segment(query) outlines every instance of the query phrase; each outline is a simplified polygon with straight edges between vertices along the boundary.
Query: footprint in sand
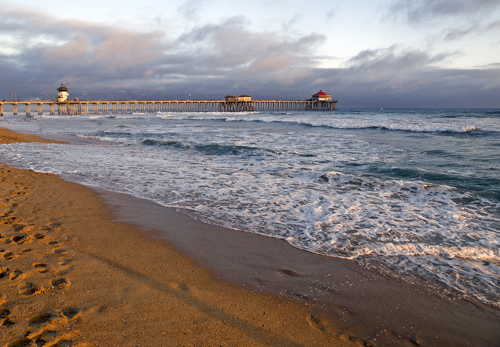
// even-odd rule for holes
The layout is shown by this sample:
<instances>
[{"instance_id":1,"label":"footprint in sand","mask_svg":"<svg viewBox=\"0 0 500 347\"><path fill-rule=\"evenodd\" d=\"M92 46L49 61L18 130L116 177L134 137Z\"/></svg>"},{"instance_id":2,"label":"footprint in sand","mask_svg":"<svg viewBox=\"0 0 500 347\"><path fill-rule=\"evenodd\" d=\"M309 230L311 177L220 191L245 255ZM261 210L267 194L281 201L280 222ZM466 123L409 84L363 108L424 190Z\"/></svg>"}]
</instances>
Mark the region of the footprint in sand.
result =
<instances>
[{"instance_id":1,"label":"footprint in sand","mask_svg":"<svg viewBox=\"0 0 500 347\"><path fill-rule=\"evenodd\" d=\"M18 217L12 216L7 216L9 217L5 217L1 219L0 224L2 224L6 225L13 224L14 222L17 218Z\"/></svg>"},{"instance_id":2,"label":"footprint in sand","mask_svg":"<svg viewBox=\"0 0 500 347\"><path fill-rule=\"evenodd\" d=\"M40 262L39 262L32 264L39 273L44 273L48 271L48 265L44 263Z\"/></svg>"},{"instance_id":3,"label":"footprint in sand","mask_svg":"<svg viewBox=\"0 0 500 347\"><path fill-rule=\"evenodd\" d=\"M0 319L0 326L6 326L6 327L14 325L15 323L7 317L3 319Z\"/></svg>"},{"instance_id":4,"label":"footprint in sand","mask_svg":"<svg viewBox=\"0 0 500 347\"><path fill-rule=\"evenodd\" d=\"M19 294L28 296L42 293L46 289L41 286L36 285L30 282L23 282L18 286Z\"/></svg>"},{"instance_id":5,"label":"footprint in sand","mask_svg":"<svg viewBox=\"0 0 500 347\"><path fill-rule=\"evenodd\" d=\"M76 316L79 315L80 311L80 310L76 308L70 308L63 309L62 314L70 320L78 318L80 318Z\"/></svg>"},{"instance_id":6,"label":"footprint in sand","mask_svg":"<svg viewBox=\"0 0 500 347\"><path fill-rule=\"evenodd\" d=\"M4 266L3 266L1 267L0 268L0 279L6 277L9 272L9 268Z\"/></svg>"},{"instance_id":7,"label":"footprint in sand","mask_svg":"<svg viewBox=\"0 0 500 347\"><path fill-rule=\"evenodd\" d=\"M26 243L31 242L33 241L33 237L30 236L25 234L19 234L11 237L10 240L14 242L19 245L22 244Z\"/></svg>"},{"instance_id":8,"label":"footprint in sand","mask_svg":"<svg viewBox=\"0 0 500 347\"><path fill-rule=\"evenodd\" d=\"M52 346L71 346L71 344L65 345L59 344L57 343L54 345L55 341L53 341L57 336L58 333L55 331L41 329L43 330L31 334L27 337L31 339L36 343L36 346L49 346L48 341L51 341L50 345Z\"/></svg>"},{"instance_id":9,"label":"footprint in sand","mask_svg":"<svg viewBox=\"0 0 500 347\"><path fill-rule=\"evenodd\" d=\"M10 311L6 309L0 309L0 326L10 326L14 324L9 318Z\"/></svg>"},{"instance_id":10,"label":"footprint in sand","mask_svg":"<svg viewBox=\"0 0 500 347\"><path fill-rule=\"evenodd\" d=\"M28 324L32 327L39 327L47 323L55 324L65 324L69 321L78 319L81 309L69 307L64 309L50 312L44 312L33 316L28 319Z\"/></svg>"},{"instance_id":11,"label":"footprint in sand","mask_svg":"<svg viewBox=\"0 0 500 347\"><path fill-rule=\"evenodd\" d=\"M6 347L17 347L34 346L32 347L38 346L33 342L32 344L32 340L31 340L27 338L23 338L12 341L5 346Z\"/></svg>"},{"instance_id":12,"label":"footprint in sand","mask_svg":"<svg viewBox=\"0 0 500 347\"><path fill-rule=\"evenodd\" d=\"M27 235L15 235L11 237L11 240L17 244L22 244L26 242L29 242Z\"/></svg>"},{"instance_id":13,"label":"footprint in sand","mask_svg":"<svg viewBox=\"0 0 500 347\"><path fill-rule=\"evenodd\" d=\"M45 313L38 314L29 318L28 320L28 324L31 326L39 326L50 321L54 315L53 314L48 312L43 312Z\"/></svg>"},{"instance_id":14,"label":"footprint in sand","mask_svg":"<svg viewBox=\"0 0 500 347\"><path fill-rule=\"evenodd\" d=\"M23 195L27 193L23 191L22 191L12 191L11 194L18 195Z\"/></svg>"},{"instance_id":15,"label":"footprint in sand","mask_svg":"<svg viewBox=\"0 0 500 347\"><path fill-rule=\"evenodd\" d=\"M21 231L26 228L26 225L20 224L16 224L12 226L14 227L13 228L15 232L17 232Z\"/></svg>"},{"instance_id":16,"label":"footprint in sand","mask_svg":"<svg viewBox=\"0 0 500 347\"><path fill-rule=\"evenodd\" d=\"M18 269L13 270L10 274L9 277L10 280L14 280L18 278L22 273L22 271Z\"/></svg>"},{"instance_id":17,"label":"footprint in sand","mask_svg":"<svg viewBox=\"0 0 500 347\"><path fill-rule=\"evenodd\" d=\"M64 255L66 252L66 250L62 249L58 249L60 248L56 249L55 249L53 253L56 255Z\"/></svg>"},{"instance_id":18,"label":"footprint in sand","mask_svg":"<svg viewBox=\"0 0 500 347\"><path fill-rule=\"evenodd\" d=\"M12 343L23 343L14 346L87 346L84 344L78 344L75 340L76 335L72 332L66 331L70 329L64 329L69 322L78 320L80 317L80 309L74 308L66 308L66 309L49 312L44 312L33 316L28 319L28 323L31 329L26 333L26 337L24 339L11 342Z\"/></svg>"},{"instance_id":19,"label":"footprint in sand","mask_svg":"<svg viewBox=\"0 0 500 347\"><path fill-rule=\"evenodd\" d=\"M6 318L10 313L10 311L6 309L0 309L0 319Z\"/></svg>"},{"instance_id":20,"label":"footprint in sand","mask_svg":"<svg viewBox=\"0 0 500 347\"><path fill-rule=\"evenodd\" d=\"M15 254L12 252L8 251L3 254L3 258L6 260L11 260L18 257L19 256Z\"/></svg>"},{"instance_id":21,"label":"footprint in sand","mask_svg":"<svg viewBox=\"0 0 500 347\"><path fill-rule=\"evenodd\" d=\"M40 346L63 347L71 346L78 347L85 347L89 345L82 343L76 343L74 339L77 335L72 333L66 333L62 334L56 331L47 330L43 330L38 332L30 334L28 337L17 341L21 341L20 344L11 345L7 345L7 347L25 347L30 346L36 347Z\"/></svg>"},{"instance_id":22,"label":"footprint in sand","mask_svg":"<svg viewBox=\"0 0 500 347\"><path fill-rule=\"evenodd\" d=\"M60 277L52 279L51 283L51 287L58 289L62 289L70 284L68 280L62 277Z\"/></svg>"}]
</instances>

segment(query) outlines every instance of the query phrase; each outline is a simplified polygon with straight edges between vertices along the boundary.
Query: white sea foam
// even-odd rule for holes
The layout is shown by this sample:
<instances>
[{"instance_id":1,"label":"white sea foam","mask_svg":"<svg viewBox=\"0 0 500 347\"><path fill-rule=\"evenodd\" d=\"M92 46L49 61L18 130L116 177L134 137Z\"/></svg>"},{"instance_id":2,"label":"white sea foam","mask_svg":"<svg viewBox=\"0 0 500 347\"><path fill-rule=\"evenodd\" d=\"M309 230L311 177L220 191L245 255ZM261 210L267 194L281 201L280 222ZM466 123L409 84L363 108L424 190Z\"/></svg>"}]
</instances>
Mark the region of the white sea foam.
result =
<instances>
[{"instance_id":1,"label":"white sea foam","mask_svg":"<svg viewBox=\"0 0 500 347\"><path fill-rule=\"evenodd\" d=\"M386 170L401 170L400 163L411 159L406 149L387 144L375 145L361 136L320 131L327 122L349 123L340 119L335 120L256 114L248 114L244 117L232 114L174 114L168 113L136 119L129 115L114 119L102 118L102 125L90 117L78 119L66 132L112 142L116 145L57 145L23 144L0 146L2 160L39 171L57 173L68 179L91 186L123 192L168 206L178 208L206 222L285 239L295 247L322 254L356 260L368 264L376 262L387 269L420 276L493 304L500 300L500 234L499 203L483 197L473 196L446 184L432 183L419 179L395 179L379 174L376 168L381 165ZM445 129L445 122L437 126L420 118L405 122L419 124L420 129ZM436 174L414 162L409 174L425 176ZM450 169L442 174L474 178L474 169L456 171ZM462 124L446 125L461 133L472 122L466 118ZM351 123L366 126L364 119L352 119ZM318 123L310 128L295 128L304 123ZM68 124L49 123L48 128L64 127ZM400 127L401 120L397 117L392 127ZM271 124L288 126L270 130ZM238 121L251 126L240 129ZM67 122L74 122L75 118L67 118ZM219 122L208 127L212 120Z\"/></svg>"},{"instance_id":2,"label":"white sea foam","mask_svg":"<svg viewBox=\"0 0 500 347\"><path fill-rule=\"evenodd\" d=\"M500 132L499 126L490 127L492 125L481 121L474 120L475 124L471 124L471 119L456 120L450 123L448 119L431 120L413 119L407 115L399 118L378 116L376 117L364 117L346 118L336 115L328 117L308 118L297 119L297 117L287 117L281 114L258 113L254 112L252 113L239 113L236 115L229 115L226 113L177 113L159 114L159 117L164 117L180 119L214 120L218 120L230 122L242 122L287 123L304 125L316 127L329 127L339 129L360 129L379 128L389 130L407 131L416 132L448 132L463 133L480 130L495 131Z\"/></svg>"}]
</instances>

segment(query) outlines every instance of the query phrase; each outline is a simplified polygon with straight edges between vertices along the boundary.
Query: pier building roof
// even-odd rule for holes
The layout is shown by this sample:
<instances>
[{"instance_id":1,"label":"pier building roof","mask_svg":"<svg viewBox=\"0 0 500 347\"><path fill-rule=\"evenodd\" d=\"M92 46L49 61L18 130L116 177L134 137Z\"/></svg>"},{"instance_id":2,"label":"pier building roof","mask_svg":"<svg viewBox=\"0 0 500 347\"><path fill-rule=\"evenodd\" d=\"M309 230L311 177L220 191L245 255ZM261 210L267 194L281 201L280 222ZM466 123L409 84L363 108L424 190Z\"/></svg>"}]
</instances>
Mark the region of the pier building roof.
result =
<instances>
[{"instance_id":1,"label":"pier building roof","mask_svg":"<svg viewBox=\"0 0 500 347\"><path fill-rule=\"evenodd\" d=\"M321 91L313 95L313 97L330 97L331 95L326 93L322 90L319 90Z\"/></svg>"},{"instance_id":2,"label":"pier building roof","mask_svg":"<svg viewBox=\"0 0 500 347\"><path fill-rule=\"evenodd\" d=\"M321 91L313 95L311 100L314 101L331 101L331 95L326 93L322 90L319 90Z\"/></svg>"}]
</instances>

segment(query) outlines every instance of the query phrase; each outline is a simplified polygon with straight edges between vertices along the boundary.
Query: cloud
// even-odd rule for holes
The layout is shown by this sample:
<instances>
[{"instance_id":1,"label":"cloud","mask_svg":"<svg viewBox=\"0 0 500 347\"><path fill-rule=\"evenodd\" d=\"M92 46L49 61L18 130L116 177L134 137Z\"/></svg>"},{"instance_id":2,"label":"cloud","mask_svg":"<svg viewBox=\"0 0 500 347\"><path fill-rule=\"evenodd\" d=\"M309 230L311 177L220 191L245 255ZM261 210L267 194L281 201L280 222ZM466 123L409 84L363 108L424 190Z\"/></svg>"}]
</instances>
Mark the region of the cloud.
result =
<instances>
[{"instance_id":1,"label":"cloud","mask_svg":"<svg viewBox=\"0 0 500 347\"><path fill-rule=\"evenodd\" d=\"M330 23L333 18L337 15L337 9L332 9L325 12L325 21L328 23Z\"/></svg>"},{"instance_id":2,"label":"cloud","mask_svg":"<svg viewBox=\"0 0 500 347\"><path fill-rule=\"evenodd\" d=\"M484 23L481 25L475 25L464 29L460 28L450 29L443 38L448 41L459 40L467 36L487 33L491 31L500 31L500 20L499 20L488 23Z\"/></svg>"},{"instance_id":3,"label":"cloud","mask_svg":"<svg viewBox=\"0 0 500 347\"><path fill-rule=\"evenodd\" d=\"M338 88L348 95L354 96L359 95L356 103L371 107L378 102L382 106L387 103L394 107L498 107L500 103L495 101L494 94L500 92L500 69L497 65L474 69L444 69L435 67L434 64L448 58L449 54L430 55L425 52L417 50L398 50L397 45L384 49L363 51L349 61L346 68L336 73Z\"/></svg>"},{"instance_id":4,"label":"cloud","mask_svg":"<svg viewBox=\"0 0 500 347\"><path fill-rule=\"evenodd\" d=\"M418 23L437 18L452 17L473 17L477 15L482 15L493 11L500 7L500 2L497 0L477 0L473 1L467 0L416 0L412 1L398 0L390 6L390 12L393 16L398 17L402 16L412 23Z\"/></svg>"},{"instance_id":5,"label":"cloud","mask_svg":"<svg viewBox=\"0 0 500 347\"><path fill-rule=\"evenodd\" d=\"M500 14L500 0L479 0L475 1L463 0L418 0L412 1L396 0L390 6L386 8L386 13L382 18L383 21L389 19L405 23L417 28L430 27L438 29L429 39L435 42L447 42L456 41L468 38L475 38L479 37L487 39L493 37L495 30L500 36L500 21L497 19Z\"/></svg>"},{"instance_id":6,"label":"cloud","mask_svg":"<svg viewBox=\"0 0 500 347\"><path fill-rule=\"evenodd\" d=\"M454 53L429 54L425 51L398 46L376 49L363 50L349 60L342 68L330 69L319 68L318 62L325 57L315 54L325 41L325 36L319 32L290 36L282 32L253 30L248 19L244 17L232 17L221 22L195 26L173 40L166 40L167 32L144 32L74 19L61 20L46 14L18 11L7 14L0 12L0 29L8 47L0 51L0 99L9 98L14 91L22 98L41 98L54 91L64 81L75 97L87 92L90 98L109 98L109 94L118 92L122 98L135 98L144 92L148 98L160 97L164 94L176 99L190 93L198 99L207 95L245 94L262 97L303 99L322 89L339 98L342 107L500 107L500 67L496 64L466 70L437 68L438 64L450 58Z\"/></svg>"},{"instance_id":7,"label":"cloud","mask_svg":"<svg viewBox=\"0 0 500 347\"><path fill-rule=\"evenodd\" d=\"M346 62L346 66L352 69L362 69L366 71L375 72L385 75L398 74L402 71L409 71L423 68L441 62L454 54L452 53L441 53L432 56L425 52L418 50L398 50L398 45L394 45L384 49L366 50L362 51Z\"/></svg>"},{"instance_id":8,"label":"cloud","mask_svg":"<svg viewBox=\"0 0 500 347\"><path fill-rule=\"evenodd\" d=\"M33 13L22 11L8 14L10 19L3 21L3 32L14 37L14 51L20 52L15 58L20 64L33 69L42 68L48 68L59 73L64 72L71 72L76 74L90 70L101 76L117 70L126 70L150 64L163 55L163 34L155 32L143 33L97 24L88 23L78 20L58 20L39 13L35 17ZM13 22L17 25L9 25Z\"/></svg>"},{"instance_id":9,"label":"cloud","mask_svg":"<svg viewBox=\"0 0 500 347\"><path fill-rule=\"evenodd\" d=\"M301 19L302 16L299 14L295 14L291 20L287 22L282 24L283 32L288 33L292 31L297 25Z\"/></svg>"},{"instance_id":10,"label":"cloud","mask_svg":"<svg viewBox=\"0 0 500 347\"><path fill-rule=\"evenodd\" d=\"M177 11L183 18L194 22L198 20L199 20L199 13L201 9L203 4L202 0L186 0L182 5L178 7Z\"/></svg>"},{"instance_id":11,"label":"cloud","mask_svg":"<svg viewBox=\"0 0 500 347\"><path fill-rule=\"evenodd\" d=\"M209 72L239 69L245 73L255 75L267 74L288 67L306 67L315 65L316 59L312 49L325 41L325 36L315 33L291 38L275 32L257 32L249 30L249 21L244 17L233 17L219 24L210 24L198 27L183 35L177 41L173 48L177 57L182 56L182 60L187 62L191 72L194 65L196 70L205 70Z\"/></svg>"}]
</instances>

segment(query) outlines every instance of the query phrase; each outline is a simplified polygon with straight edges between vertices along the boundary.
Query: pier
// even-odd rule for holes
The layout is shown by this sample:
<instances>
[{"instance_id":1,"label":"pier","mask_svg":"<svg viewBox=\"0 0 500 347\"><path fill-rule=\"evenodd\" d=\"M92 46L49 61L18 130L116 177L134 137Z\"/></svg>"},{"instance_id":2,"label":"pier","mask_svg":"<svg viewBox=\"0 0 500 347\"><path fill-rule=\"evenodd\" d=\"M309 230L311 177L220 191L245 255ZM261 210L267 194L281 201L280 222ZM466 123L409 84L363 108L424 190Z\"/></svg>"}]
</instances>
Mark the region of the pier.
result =
<instances>
[{"instance_id":1,"label":"pier","mask_svg":"<svg viewBox=\"0 0 500 347\"><path fill-rule=\"evenodd\" d=\"M51 115L105 114L130 113L178 112L270 112L293 111L313 111L336 110L338 106L338 100L327 101L323 100L306 100L302 101L284 100L256 100L246 101L236 100L232 101L222 100L150 100L118 100L114 101L110 100L67 100L63 102L55 101L0 101L0 116L4 116L5 105L11 107L13 115L17 115L25 110L27 116L31 116L33 111L42 116L46 111Z\"/></svg>"}]
</instances>

